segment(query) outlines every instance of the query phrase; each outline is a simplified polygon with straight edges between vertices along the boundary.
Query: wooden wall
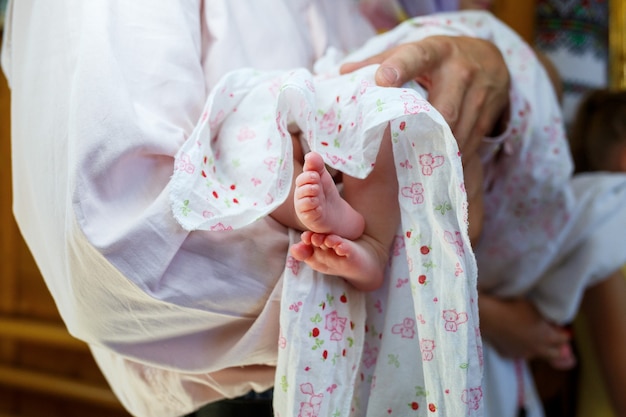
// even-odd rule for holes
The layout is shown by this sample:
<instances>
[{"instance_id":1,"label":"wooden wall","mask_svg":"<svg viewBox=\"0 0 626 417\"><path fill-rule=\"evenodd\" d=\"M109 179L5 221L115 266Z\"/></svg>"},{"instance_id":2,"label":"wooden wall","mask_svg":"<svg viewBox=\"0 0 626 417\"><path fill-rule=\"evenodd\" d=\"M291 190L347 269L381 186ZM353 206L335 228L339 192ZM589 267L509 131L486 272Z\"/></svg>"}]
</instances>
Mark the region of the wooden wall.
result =
<instances>
[{"instance_id":1,"label":"wooden wall","mask_svg":"<svg viewBox=\"0 0 626 417\"><path fill-rule=\"evenodd\" d=\"M535 14L536 0L519 0L515 1L509 0L495 0L493 3L493 13L500 19L513 29L528 43L532 45L534 41L535 21Z\"/></svg>"},{"instance_id":2,"label":"wooden wall","mask_svg":"<svg viewBox=\"0 0 626 417\"><path fill-rule=\"evenodd\" d=\"M10 95L4 75L0 75L0 417L72 417L76 416L109 417L129 417L112 393L90 354L86 345L70 336L65 329L51 297L13 219L11 207L10 144Z\"/></svg>"}]
</instances>

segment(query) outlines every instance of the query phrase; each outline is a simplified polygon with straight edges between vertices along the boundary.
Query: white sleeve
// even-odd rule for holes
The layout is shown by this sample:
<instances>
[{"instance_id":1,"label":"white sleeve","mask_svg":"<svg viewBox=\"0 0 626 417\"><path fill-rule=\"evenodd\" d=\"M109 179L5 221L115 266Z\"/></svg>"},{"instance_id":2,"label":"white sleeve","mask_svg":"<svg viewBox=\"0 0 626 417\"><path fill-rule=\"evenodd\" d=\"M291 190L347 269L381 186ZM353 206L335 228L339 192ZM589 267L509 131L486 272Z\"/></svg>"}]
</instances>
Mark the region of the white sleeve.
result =
<instances>
[{"instance_id":1,"label":"white sleeve","mask_svg":"<svg viewBox=\"0 0 626 417\"><path fill-rule=\"evenodd\" d=\"M70 332L78 338L134 362L175 372L209 373L235 366L275 363L278 325L267 325L278 321L279 285L288 243L285 229L267 218L239 231L216 233L184 231L172 217L167 194L175 154L196 125L208 92L202 66L201 1L137 0L130 1L96 0L59 0L54 2L12 1L7 30L11 45L3 54L3 67L11 79L12 99L14 214ZM116 383L125 379L121 370Z\"/></svg>"}]
</instances>

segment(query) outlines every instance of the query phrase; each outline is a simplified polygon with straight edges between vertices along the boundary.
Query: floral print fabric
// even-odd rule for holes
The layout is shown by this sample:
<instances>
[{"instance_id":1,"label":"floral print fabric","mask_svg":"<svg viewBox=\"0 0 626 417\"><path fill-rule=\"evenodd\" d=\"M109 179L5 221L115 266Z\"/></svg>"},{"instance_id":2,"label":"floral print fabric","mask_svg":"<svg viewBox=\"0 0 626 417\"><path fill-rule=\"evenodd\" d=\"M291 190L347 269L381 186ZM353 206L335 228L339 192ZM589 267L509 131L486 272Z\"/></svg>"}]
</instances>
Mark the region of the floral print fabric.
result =
<instances>
[{"instance_id":1,"label":"floral print fabric","mask_svg":"<svg viewBox=\"0 0 626 417\"><path fill-rule=\"evenodd\" d=\"M377 87L373 80L375 66L339 76L336 55L331 53L317 65L315 74L305 69L263 74L249 68L231 72L211 91L200 125L178 153L171 191L173 213L185 228L228 232L266 216L285 200L290 189L293 170L290 132L299 132L309 148L322 154L328 166L355 177L364 177L370 172L384 129L390 125L398 182L402 222L392 249L384 287L371 293L359 293L337 277L323 276L286 255L274 403L276 416L400 416L407 415L478 416L483 414L482 351L477 310L476 263L467 234L467 205L459 149L444 119L427 103L425 94L416 84L394 89ZM413 19L374 39L345 59L356 60L376 53L393 45L437 34L470 35L495 38L517 81L527 79L531 51L519 38L485 13L461 13ZM515 108L512 124L518 128L527 123L524 94L514 98ZM552 168L564 174L553 177L556 182L568 176L567 163ZM487 144L488 157L500 148L498 141ZM519 139L536 131L523 130L509 136ZM299 239L297 232L291 233L292 243ZM562 134L554 140L564 145Z\"/></svg>"},{"instance_id":2,"label":"floral print fabric","mask_svg":"<svg viewBox=\"0 0 626 417\"><path fill-rule=\"evenodd\" d=\"M354 290L337 277L322 276L287 256L282 301L281 330L275 399L276 415L362 415L382 411L391 415L409 410L478 410L480 403L480 346L476 306L476 267L467 236L467 206L459 151L449 128L424 98L418 86L396 89L377 88L373 81L373 66L347 76L322 78L301 69L285 74L267 74L246 70L233 73L215 91L203 116L206 121L180 152L174 182L178 180L181 187L173 190L175 210L183 226L224 232L250 223L270 212L288 196L292 176L292 151L289 131L296 125L311 148L321 152L329 166L356 177L364 177L371 169L384 129L390 123L399 182L402 225L393 248L386 288L367 295ZM376 387L396 385L398 380L403 381L392 398ZM442 374L455 375L445 379L445 389L440 387ZM456 372L448 367L454 362Z\"/></svg>"}]
</instances>

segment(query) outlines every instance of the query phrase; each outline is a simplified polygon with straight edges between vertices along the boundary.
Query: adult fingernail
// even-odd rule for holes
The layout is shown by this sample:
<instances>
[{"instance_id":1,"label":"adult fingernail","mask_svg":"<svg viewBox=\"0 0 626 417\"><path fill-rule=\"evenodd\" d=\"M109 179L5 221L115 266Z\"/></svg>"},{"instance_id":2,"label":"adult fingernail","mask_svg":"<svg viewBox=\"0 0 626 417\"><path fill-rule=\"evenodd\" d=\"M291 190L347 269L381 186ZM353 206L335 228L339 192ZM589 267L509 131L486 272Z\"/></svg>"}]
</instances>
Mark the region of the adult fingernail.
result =
<instances>
[{"instance_id":1,"label":"adult fingernail","mask_svg":"<svg viewBox=\"0 0 626 417\"><path fill-rule=\"evenodd\" d=\"M399 75L396 69L391 67L383 67L382 66L381 71L382 76L386 82L390 85L395 85L399 77Z\"/></svg>"}]
</instances>

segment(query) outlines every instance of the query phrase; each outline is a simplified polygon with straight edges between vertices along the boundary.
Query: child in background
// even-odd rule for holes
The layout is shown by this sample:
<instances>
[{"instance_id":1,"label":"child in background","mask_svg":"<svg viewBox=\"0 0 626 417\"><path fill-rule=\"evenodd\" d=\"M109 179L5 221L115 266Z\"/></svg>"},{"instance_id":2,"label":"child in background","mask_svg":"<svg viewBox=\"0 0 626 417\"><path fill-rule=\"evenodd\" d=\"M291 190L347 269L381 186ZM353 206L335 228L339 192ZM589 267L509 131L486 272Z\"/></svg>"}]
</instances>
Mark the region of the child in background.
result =
<instances>
[{"instance_id":1,"label":"child in background","mask_svg":"<svg viewBox=\"0 0 626 417\"><path fill-rule=\"evenodd\" d=\"M626 415L626 399L623 394L623 388L626 383L626 361L623 356L626 340L626 268L622 268L603 281L587 289L583 299L581 312L575 323L576 341L580 354L580 380L578 390L577 416L609 417ZM570 143L576 173L589 173L601 171L616 173L626 173L626 91L595 90L588 94L580 103L570 134ZM626 211L626 207L616 207L617 210Z\"/></svg>"}]
</instances>

